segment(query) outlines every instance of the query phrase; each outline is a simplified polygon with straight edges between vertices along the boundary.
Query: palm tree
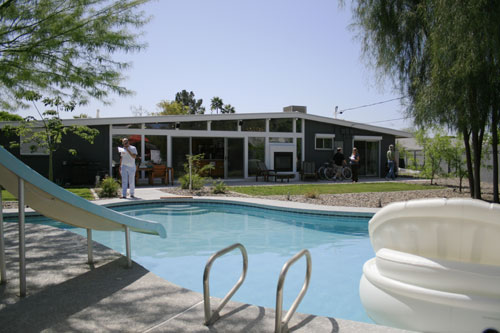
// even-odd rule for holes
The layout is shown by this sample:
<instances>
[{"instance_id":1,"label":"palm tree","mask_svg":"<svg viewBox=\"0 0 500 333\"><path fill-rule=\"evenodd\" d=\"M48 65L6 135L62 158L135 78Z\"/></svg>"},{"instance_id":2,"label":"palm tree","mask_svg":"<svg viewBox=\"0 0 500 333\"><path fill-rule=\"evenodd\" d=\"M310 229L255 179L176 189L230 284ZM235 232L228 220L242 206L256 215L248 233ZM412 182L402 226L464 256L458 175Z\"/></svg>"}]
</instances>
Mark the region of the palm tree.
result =
<instances>
[{"instance_id":1,"label":"palm tree","mask_svg":"<svg viewBox=\"0 0 500 333\"><path fill-rule=\"evenodd\" d=\"M221 113L235 113L235 109L234 106L230 105L231 104L227 104L222 107Z\"/></svg>"},{"instance_id":2,"label":"palm tree","mask_svg":"<svg viewBox=\"0 0 500 333\"><path fill-rule=\"evenodd\" d=\"M222 113L223 106L223 102L221 98L217 97L213 97L211 100L211 111L217 110L215 111L218 113L220 109Z\"/></svg>"}]
</instances>

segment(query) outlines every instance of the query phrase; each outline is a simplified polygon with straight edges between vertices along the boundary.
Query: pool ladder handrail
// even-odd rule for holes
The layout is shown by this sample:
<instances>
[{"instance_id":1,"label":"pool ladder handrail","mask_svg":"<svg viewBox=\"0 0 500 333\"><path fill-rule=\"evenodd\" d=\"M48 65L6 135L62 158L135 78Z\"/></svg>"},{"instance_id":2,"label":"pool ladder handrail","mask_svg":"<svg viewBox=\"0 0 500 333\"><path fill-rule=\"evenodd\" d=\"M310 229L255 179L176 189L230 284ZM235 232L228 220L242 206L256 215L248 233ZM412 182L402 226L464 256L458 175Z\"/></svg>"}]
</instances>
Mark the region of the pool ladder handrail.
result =
<instances>
[{"instance_id":1,"label":"pool ladder handrail","mask_svg":"<svg viewBox=\"0 0 500 333\"><path fill-rule=\"evenodd\" d=\"M278 284L277 288L276 305L275 333L283 333L288 331L288 323L302 300L308 288L310 280L312 268L310 252L306 249L303 249L286 262L283 267L279 276ZM306 274L304 283L300 292L287 313L284 319L282 321L283 291L284 283L288 269L303 256L306 256Z\"/></svg>"},{"instance_id":2,"label":"pool ladder handrail","mask_svg":"<svg viewBox=\"0 0 500 333\"><path fill-rule=\"evenodd\" d=\"M219 313L226 304L243 283L247 273L248 265L248 259L247 252L244 246L240 243L236 243L217 252L210 257L205 267L203 278L204 309L205 317L205 325L209 326L216 322L220 317ZM212 264L219 257L223 255L236 249L237 248L240 250L243 258L243 271L237 283L233 287L227 294L222 301L219 306L215 311L211 312L210 303L209 276Z\"/></svg>"}]
</instances>

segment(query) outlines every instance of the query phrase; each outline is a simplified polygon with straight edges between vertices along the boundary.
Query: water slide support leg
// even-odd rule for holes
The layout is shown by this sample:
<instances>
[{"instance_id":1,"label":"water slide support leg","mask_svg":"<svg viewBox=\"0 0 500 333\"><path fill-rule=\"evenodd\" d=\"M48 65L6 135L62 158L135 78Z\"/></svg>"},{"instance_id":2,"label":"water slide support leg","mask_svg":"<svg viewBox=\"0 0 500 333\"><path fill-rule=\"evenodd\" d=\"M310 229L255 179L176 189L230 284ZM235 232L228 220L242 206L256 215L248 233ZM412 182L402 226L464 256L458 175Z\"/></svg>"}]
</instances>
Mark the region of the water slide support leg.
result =
<instances>
[{"instance_id":1,"label":"water slide support leg","mask_svg":"<svg viewBox=\"0 0 500 333\"><path fill-rule=\"evenodd\" d=\"M93 258L93 248L92 233L92 229L87 229L87 238L88 256L88 262L86 262L90 265L94 263Z\"/></svg>"},{"instance_id":2,"label":"water slide support leg","mask_svg":"<svg viewBox=\"0 0 500 333\"><path fill-rule=\"evenodd\" d=\"M1 211L0 216L0 284L3 284L7 282L6 275L6 267L5 250L4 235L3 214L3 210L2 191L3 189L0 185L0 207Z\"/></svg>"},{"instance_id":3,"label":"water slide support leg","mask_svg":"<svg viewBox=\"0 0 500 333\"><path fill-rule=\"evenodd\" d=\"M131 268L132 264L131 260L131 256L130 237L130 231L128 226L124 226L125 228L125 233L126 247L127 265L128 268Z\"/></svg>"},{"instance_id":4,"label":"water slide support leg","mask_svg":"<svg viewBox=\"0 0 500 333\"><path fill-rule=\"evenodd\" d=\"M26 297L26 273L25 250L25 214L24 181L22 178L18 178L18 208L19 230L19 277L20 281L19 286L19 293L20 297Z\"/></svg>"}]
</instances>

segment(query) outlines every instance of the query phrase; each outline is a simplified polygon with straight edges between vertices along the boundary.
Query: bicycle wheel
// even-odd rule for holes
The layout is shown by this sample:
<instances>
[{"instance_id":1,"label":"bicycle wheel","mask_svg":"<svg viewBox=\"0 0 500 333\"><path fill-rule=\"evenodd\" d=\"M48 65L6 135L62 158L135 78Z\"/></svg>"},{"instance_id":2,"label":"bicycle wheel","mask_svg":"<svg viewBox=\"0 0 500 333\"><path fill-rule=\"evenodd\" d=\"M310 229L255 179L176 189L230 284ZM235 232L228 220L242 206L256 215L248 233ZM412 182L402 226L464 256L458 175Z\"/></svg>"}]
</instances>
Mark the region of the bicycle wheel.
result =
<instances>
[{"instance_id":1,"label":"bicycle wheel","mask_svg":"<svg viewBox=\"0 0 500 333\"><path fill-rule=\"evenodd\" d=\"M345 179L351 179L352 177L352 172L351 168L347 167L344 167L342 170L342 174Z\"/></svg>"},{"instance_id":2,"label":"bicycle wheel","mask_svg":"<svg viewBox=\"0 0 500 333\"><path fill-rule=\"evenodd\" d=\"M334 169L332 167L328 167L324 169L324 175L327 180L333 180L333 179L335 175Z\"/></svg>"},{"instance_id":3,"label":"bicycle wheel","mask_svg":"<svg viewBox=\"0 0 500 333\"><path fill-rule=\"evenodd\" d=\"M324 180L325 178L326 180L324 173L324 171L325 167L323 166L321 166L318 170L317 172L320 179Z\"/></svg>"}]
</instances>

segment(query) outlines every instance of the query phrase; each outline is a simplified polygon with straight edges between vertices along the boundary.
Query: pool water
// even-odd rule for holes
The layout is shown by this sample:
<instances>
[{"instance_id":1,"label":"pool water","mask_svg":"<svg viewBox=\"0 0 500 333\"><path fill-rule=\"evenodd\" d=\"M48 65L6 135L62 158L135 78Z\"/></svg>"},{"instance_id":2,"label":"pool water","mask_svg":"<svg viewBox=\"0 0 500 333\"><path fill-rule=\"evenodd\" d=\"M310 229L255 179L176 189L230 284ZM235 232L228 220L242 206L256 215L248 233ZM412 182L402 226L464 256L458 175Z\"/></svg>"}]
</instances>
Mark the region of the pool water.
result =
<instances>
[{"instance_id":1,"label":"pool water","mask_svg":"<svg viewBox=\"0 0 500 333\"><path fill-rule=\"evenodd\" d=\"M359 298L359 283L364 262L374 256L368 236L368 217L342 216L297 213L242 205L202 203L186 203L165 204L161 203L112 208L118 211L141 218L162 223L167 231L167 239L147 234L131 233L132 259L154 273L174 283L198 292L203 293L203 273L206 262L213 253L237 242L242 243L248 251L248 273L245 281L232 300L273 308L276 306L276 291L278 278L282 267L286 261L302 249L308 249L312 257L312 274L308 291L297 311L305 313L366 322L372 322L365 313ZM214 261L210 275L210 290L212 296L223 297L237 281L242 271L242 257L238 249ZM285 282L282 308L289 309L304 283L306 264L304 256L289 269ZM126 252L123 232L103 232L93 231L94 240L122 253ZM79 234L86 236L85 230L73 228Z\"/></svg>"}]
</instances>

